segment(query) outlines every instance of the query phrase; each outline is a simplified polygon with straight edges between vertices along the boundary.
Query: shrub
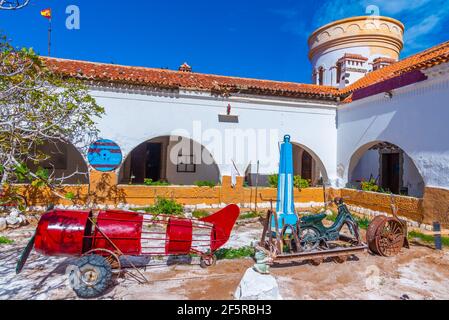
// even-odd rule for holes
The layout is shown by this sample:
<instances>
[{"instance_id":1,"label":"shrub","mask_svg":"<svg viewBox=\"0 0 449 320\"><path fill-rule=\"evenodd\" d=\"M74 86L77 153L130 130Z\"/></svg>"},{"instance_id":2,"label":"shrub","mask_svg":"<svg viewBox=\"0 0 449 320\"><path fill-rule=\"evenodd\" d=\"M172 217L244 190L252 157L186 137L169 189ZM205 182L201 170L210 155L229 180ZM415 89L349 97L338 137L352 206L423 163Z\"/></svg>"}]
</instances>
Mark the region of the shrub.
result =
<instances>
[{"instance_id":1,"label":"shrub","mask_svg":"<svg viewBox=\"0 0 449 320\"><path fill-rule=\"evenodd\" d=\"M410 239L417 238L424 242L431 244L435 243L434 236L430 235L426 235L422 233L414 231L410 231L412 232L409 232L408 237ZM443 246L449 246L449 237L441 237Z\"/></svg>"},{"instance_id":2,"label":"shrub","mask_svg":"<svg viewBox=\"0 0 449 320\"><path fill-rule=\"evenodd\" d=\"M363 191L378 192L380 191L380 188L377 182L374 178L370 178L370 180L361 182L361 188Z\"/></svg>"},{"instance_id":3,"label":"shrub","mask_svg":"<svg viewBox=\"0 0 449 320\"><path fill-rule=\"evenodd\" d=\"M297 175L298 176L294 176L294 187L300 189L309 188L311 183L310 182L309 180L305 179L304 180L301 176ZM273 174L268 176L268 182L269 186L273 188L277 188L278 186L278 174Z\"/></svg>"},{"instance_id":4,"label":"shrub","mask_svg":"<svg viewBox=\"0 0 449 320\"><path fill-rule=\"evenodd\" d=\"M152 181L154 180L147 178L149 179L144 179L144 184L147 186L166 186L171 185L167 182L163 181Z\"/></svg>"},{"instance_id":5,"label":"shrub","mask_svg":"<svg viewBox=\"0 0 449 320\"><path fill-rule=\"evenodd\" d=\"M0 237L0 244L12 244L13 242L13 240L8 239L8 238L1 236Z\"/></svg>"},{"instance_id":6,"label":"shrub","mask_svg":"<svg viewBox=\"0 0 449 320\"><path fill-rule=\"evenodd\" d=\"M208 187L212 188L216 186L217 184L216 182L212 181L195 181L194 185L195 184L198 187Z\"/></svg>"},{"instance_id":7,"label":"shrub","mask_svg":"<svg viewBox=\"0 0 449 320\"><path fill-rule=\"evenodd\" d=\"M154 206L149 207L145 208L133 209L133 211L144 211L148 213L156 214L177 215L182 215L183 213L183 206L175 201L161 197L158 197Z\"/></svg>"},{"instance_id":8,"label":"shrub","mask_svg":"<svg viewBox=\"0 0 449 320\"><path fill-rule=\"evenodd\" d=\"M218 260L228 260L239 259L249 257L253 257L255 253L255 249L252 247L246 246L248 247L244 247L237 249L233 249L223 248L217 251L215 254Z\"/></svg>"},{"instance_id":9,"label":"shrub","mask_svg":"<svg viewBox=\"0 0 449 320\"><path fill-rule=\"evenodd\" d=\"M260 217L259 213L258 213L254 211L246 213L245 213L239 216L239 220L243 220L255 218Z\"/></svg>"},{"instance_id":10,"label":"shrub","mask_svg":"<svg viewBox=\"0 0 449 320\"><path fill-rule=\"evenodd\" d=\"M197 219L199 219L207 217L210 215L207 211L203 210L195 210L192 214L193 217Z\"/></svg>"},{"instance_id":11,"label":"shrub","mask_svg":"<svg viewBox=\"0 0 449 320\"><path fill-rule=\"evenodd\" d=\"M278 184L278 174L273 174L268 176L268 182L269 186L273 188L277 188Z\"/></svg>"},{"instance_id":12,"label":"shrub","mask_svg":"<svg viewBox=\"0 0 449 320\"><path fill-rule=\"evenodd\" d=\"M302 189L311 187L310 186L310 181L306 179L304 179L300 176L294 176L294 184L295 188Z\"/></svg>"}]
</instances>

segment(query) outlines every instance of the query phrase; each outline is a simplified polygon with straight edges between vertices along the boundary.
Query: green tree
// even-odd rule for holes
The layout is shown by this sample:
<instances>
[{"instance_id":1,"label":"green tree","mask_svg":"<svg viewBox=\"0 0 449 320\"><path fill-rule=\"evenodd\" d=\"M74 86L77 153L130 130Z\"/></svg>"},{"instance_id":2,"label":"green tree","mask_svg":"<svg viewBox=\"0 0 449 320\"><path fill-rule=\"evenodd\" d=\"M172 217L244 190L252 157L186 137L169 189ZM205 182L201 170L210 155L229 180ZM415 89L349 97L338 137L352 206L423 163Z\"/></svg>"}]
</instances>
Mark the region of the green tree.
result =
<instances>
[{"instance_id":1,"label":"green tree","mask_svg":"<svg viewBox=\"0 0 449 320\"><path fill-rule=\"evenodd\" d=\"M38 166L42 161L49 159L50 155L43 153L39 147L46 143L71 143L83 152L88 145L97 138L97 130L95 120L100 118L104 113L104 109L98 105L89 94L87 86L77 79L65 77L49 70L45 65L45 59L36 55L32 49L17 49L12 47L5 36L0 36L0 190L5 188L15 183L27 181L36 187L47 186L57 195L57 189L69 176L62 178L54 178L53 173ZM31 170L27 164L34 163L38 169ZM76 172L71 176L85 173Z\"/></svg>"}]
</instances>

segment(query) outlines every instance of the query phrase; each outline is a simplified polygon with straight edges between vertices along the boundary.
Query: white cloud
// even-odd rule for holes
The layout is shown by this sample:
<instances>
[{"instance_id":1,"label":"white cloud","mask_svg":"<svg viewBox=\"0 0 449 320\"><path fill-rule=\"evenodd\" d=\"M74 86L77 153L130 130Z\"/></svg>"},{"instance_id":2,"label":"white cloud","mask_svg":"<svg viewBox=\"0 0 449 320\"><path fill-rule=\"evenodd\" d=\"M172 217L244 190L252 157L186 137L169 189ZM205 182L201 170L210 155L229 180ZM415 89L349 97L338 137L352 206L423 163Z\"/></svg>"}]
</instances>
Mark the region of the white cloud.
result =
<instances>
[{"instance_id":1,"label":"white cloud","mask_svg":"<svg viewBox=\"0 0 449 320\"><path fill-rule=\"evenodd\" d=\"M436 38L441 39L440 31L444 25L449 23L449 7L448 0L324 0L312 16L308 15L304 9L294 8L285 10L277 10L276 14L285 18L285 22L281 29L284 31L307 37L313 30L323 25L339 19L354 16L378 14L392 17L401 21L405 24L406 30L404 37L405 43L404 53L407 54L430 46L435 43ZM377 6L379 10L372 10L373 6ZM442 39L444 41L448 39Z\"/></svg>"}]
</instances>

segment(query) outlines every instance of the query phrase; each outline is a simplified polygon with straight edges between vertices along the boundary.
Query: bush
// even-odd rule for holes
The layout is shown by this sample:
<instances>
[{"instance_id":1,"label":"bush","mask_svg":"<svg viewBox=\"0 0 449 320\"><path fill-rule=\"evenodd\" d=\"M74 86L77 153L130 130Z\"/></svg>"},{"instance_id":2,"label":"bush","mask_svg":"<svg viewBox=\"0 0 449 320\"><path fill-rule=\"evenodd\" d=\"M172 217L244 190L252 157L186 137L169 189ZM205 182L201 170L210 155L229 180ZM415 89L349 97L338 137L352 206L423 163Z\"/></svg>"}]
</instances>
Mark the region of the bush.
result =
<instances>
[{"instance_id":1,"label":"bush","mask_svg":"<svg viewBox=\"0 0 449 320\"><path fill-rule=\"evenodd\" d=\"M208 187L212 188L216 186L217 184L216 182L212 181L195 181L194 185L195 184L198 187Z\"/></svg>"},{"instance_id":2,"label":"bush","mask_svg":"<svg viewBox=\"0 0 449 320\"><path fill-rule=\"evenodd\" d=\"M278 174L273 174L268 176L268 182L269 186L273 188L277 188L278 184Z\"/></svg>"},{"instance_id":3,"label":"bush","mask_svg":"<svg viewBox=\"0 0 449 320\"><path fill-rule=\"evenodd\" d=\"M361 182L361 188L363 191L378 192L380 191L380 188L378 184L377 186L377 182L374 178L370 178L370 180Z\"/></svg>"},{"instance_id":4,"label":"bush","mask_svg":"<svg viewBox=\"0 0 449 320\"><path fill-rule=\"evenodd\" d=\"M251 212L245 213L239 216L239 220L244 220L249 219L256 218L260 217L259 213L253 211Z\"/></svg>"},{"instance_id":5,"label":"bush","mask_svg":"<svg viewBox=\"0 0 449 320\"><path fill-rule=\"evenodd\" d=\"M0 244L12 244L13 242L13 240L8 239L8 238L1 236L0 237Z\"/></svg>"},{"instance_id":6,"label":"bush","mask_svg":"<svg viewBox=\"0 0 449 320\"><path fill-rule=\"evenodd\" d=\"M199 219L207 217L210 215L209 212L208 212L204 210L195 210L192 214L193 217L197 219Z\"/></svg>"},{"instance_id":7,"label":"bush","mask_svg":"<svg viewBox=\"0 0 449 320\"><path fill-rule=\"evenodd\" d=\"M147 186L168 186L171 185L167 182L163 181L154 181L151 179L144 179L144 184Z\"/></svg>"},{"instance_id":8,"label":"bush","mask_svg":"<svg viewBox=\"0 0 449 320\"><path fill-rule=\"evenodd\" d=\"M156 214L177 215L182 215L183 213L183 206L175 201L173 200L168 199L160 197L158 197L156 202L155 205L147 208L134 209L134 211L144 211L148 213Z\"/></svg>"},{"instance_id":9,"label":"bush","mask_svg":"<svg viewBox=\"0 0 449 320\"><path fill-rule=\"evenodd\" d=\"M309 188L311 183L309 180L305 179L304 180L301 176L297 175L298 176L294 176L294 187L300 189ZM278 186L278 174L273 174L268 176L268 182L269 186L273 188L277 188Z\"/></svg>"},{"instance_id":10,"label":"bush","mask_svg":"<svg viewBox=\"0 0 449 320\"><path fill-rule=\"evenodd\" d=\"M304 179L300 176L294 176L294 184L295 188L302 189L311 187L310 186L310 181L306 179Z\"/></svg>"},{"instance_id":11,"label":"bush","mask_svg":"<svg viewBox=\"0 0 449 320\"><path fill-rule=\"evenodd\" d=\"M249 247L244 247L237 249L233 249L223 248L219 250L215 253L217 260L228 260L239 259L249 257L253 257L255 254L255 249L252 247L247 246Z\"/></svg>"}]
</instances>

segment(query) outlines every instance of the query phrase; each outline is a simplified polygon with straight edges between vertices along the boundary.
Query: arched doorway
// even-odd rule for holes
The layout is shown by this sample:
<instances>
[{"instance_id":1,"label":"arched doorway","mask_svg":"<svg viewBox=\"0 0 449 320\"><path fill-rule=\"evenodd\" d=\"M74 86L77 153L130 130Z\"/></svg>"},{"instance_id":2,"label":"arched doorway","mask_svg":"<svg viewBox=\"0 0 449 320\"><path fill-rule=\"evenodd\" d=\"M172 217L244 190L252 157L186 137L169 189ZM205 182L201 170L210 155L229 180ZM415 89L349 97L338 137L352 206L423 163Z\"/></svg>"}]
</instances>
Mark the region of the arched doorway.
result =
<instances>
[{"instance_id":1,"label":"arched doorway","mask_svg":"<svg viewBox=\"0 0 449 320\"><path fill-rule=\"evenodd\" d=\"M65 185L89 184L89 171L85 160L82 155L76 147L69 143L65 143L60 141L50 141L36 147L36 154L45 155L41 161L36 162L29 160L26 165L34 172L40 168L47 170L49 177L57 183Z\"/></svg>"},{"instance_id":2,"label":"arched doorway","mask_svg":"<svg viewBox=\"0 0 449 320\"><path fill-rule=\"evenodd\" d=\"M148 184L149 181L156 182L165 182L175 185L193 185L199 181L210 181L216 183L220 182L220 171L211 154L205 147L190 139L174 136L160 136L144 142L135 148L127 157L122 165L119 175L119 184Z\"/></svg>"},{"instance_id":3,"label":"arched doorway","mask_svg":"<svg viewBox=\"0 0 449 320\"><path fill-rule=\"evenodd\" d=\"M384 141L376 141L367 144L358 149L351 158L348 174L348 183L349 187L361 188L362 181L371 181L378 186L381 192L387 192L421 198L423 195L425 186L424 181L412 158L402 149L398 146L392 143Z\"/></svg>"},{"instance_id":4,"label":"arched doorway","mask_svg":"<svg viewBox=\"0 0 449 320\"><path fill-rule=\"evenodd\" d=\"M321 182L321 178L323 178L324 182L328 182L328 175L323 163L319 157L310 149L303 145L293 143L293 155L294 175L300 176L304 179L309 180L311 186L318 186Z\"/></svg>"}]
</instances>

